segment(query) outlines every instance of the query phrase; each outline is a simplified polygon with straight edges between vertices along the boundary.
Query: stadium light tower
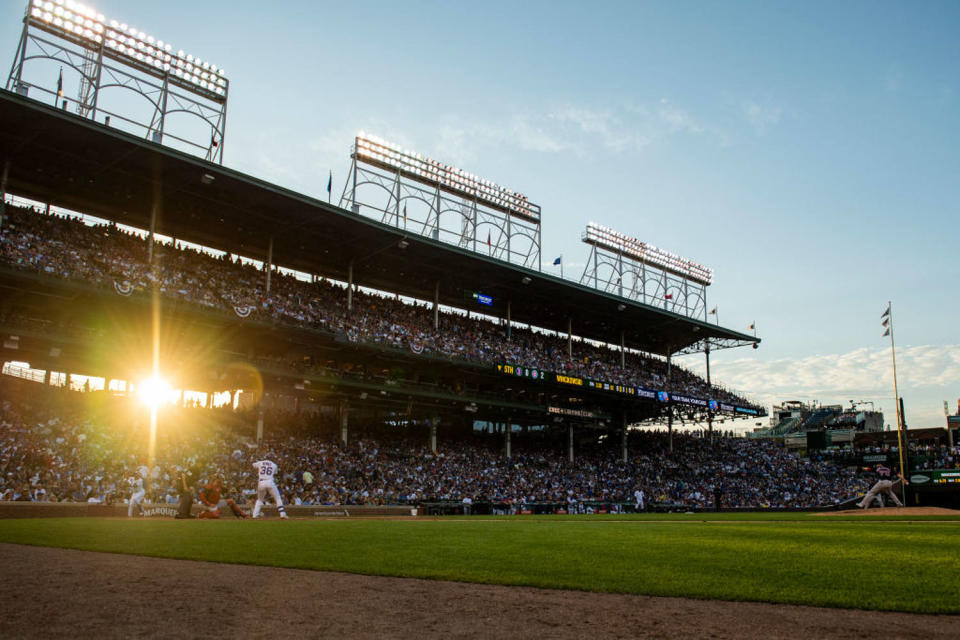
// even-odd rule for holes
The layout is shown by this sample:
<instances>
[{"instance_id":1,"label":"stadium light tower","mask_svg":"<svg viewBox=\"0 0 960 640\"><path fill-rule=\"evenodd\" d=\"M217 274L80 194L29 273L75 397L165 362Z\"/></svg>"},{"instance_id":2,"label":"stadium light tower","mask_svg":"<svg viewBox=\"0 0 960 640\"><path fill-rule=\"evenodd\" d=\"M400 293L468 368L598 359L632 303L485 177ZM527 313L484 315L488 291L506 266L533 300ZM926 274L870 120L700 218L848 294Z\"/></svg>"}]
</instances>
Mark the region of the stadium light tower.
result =
<instances>
[{"instance_id":1,"label":"stadium light tower","mask_svg":"<svg viewBox=\"0 0 960 640\"><path fill-rule=\"evenodd\" d=\"M340 203L340 207L349 208L356 214L370 214L401 229L530 268L541 269L540 208L524 195L458 168L445 164L376 137L362 132L355 138L350 172Z\"/></svg>"},{"instance_id":2,"label":"stadium light tower","mask_svg":"<svg viewBox=\"0 0 960 640\"><path fill-rule=\"evenodd\" d=\"M698 319L707 320L707 306L706 287L713 282L713 269L590 221L582 235L582 241L591 246L591 252L580 280L581 284L588 284L597 289Z\"/></svg>"},{"instance_id":3,"label":"stadium light tower","mask_svg":"<svg viewBox=\"0 0 960 640\"><path fill-rule=\"evenodd\" d=\"M64 98L64 69L69 80L73 72L79 75L79 88L74 102L77 115L94 120L102 116L105 122L145 137L153 142L171 144L202 155L207 160L222 164L229 82L222 68L189 54L130 25L106 18L91 7L72 0L29 0L23 20L23 30L5 89L27 96L32 92L51 99L54 104L66 109L70 101ZM121 89L131 91L149 103L151 113L149 120L119 94ZM195 118L177 135L170 130L168 118L182 115ZM53 65L42 65L43 60L53 61Z\"/></svg>"}]
</instances>

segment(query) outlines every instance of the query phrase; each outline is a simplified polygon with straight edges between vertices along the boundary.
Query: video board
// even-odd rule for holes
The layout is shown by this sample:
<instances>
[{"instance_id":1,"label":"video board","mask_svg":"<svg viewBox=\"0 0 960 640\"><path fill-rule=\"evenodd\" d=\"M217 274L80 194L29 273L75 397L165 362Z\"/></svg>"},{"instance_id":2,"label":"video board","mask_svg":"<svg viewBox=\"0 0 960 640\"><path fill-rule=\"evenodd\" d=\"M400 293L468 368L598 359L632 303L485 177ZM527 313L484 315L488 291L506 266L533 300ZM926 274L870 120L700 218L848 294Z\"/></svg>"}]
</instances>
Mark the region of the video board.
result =
<instances>
[{"instance_id":1,"label":"video board","mask_svg":"<svg viewBox=\"0 0 960 640\"><path fill-rule=\"evenodd\" d=\"M759 412L757 408L719 402L711 399L704 399L685 394L604 381L549 371L539 368L504 363L496 365L499 373L513 377L517 377L535 381L596 390L622 395L688 406L705 408L715 412L731 413L746 416L758 416Z\"/></svg>"}]
</instances>

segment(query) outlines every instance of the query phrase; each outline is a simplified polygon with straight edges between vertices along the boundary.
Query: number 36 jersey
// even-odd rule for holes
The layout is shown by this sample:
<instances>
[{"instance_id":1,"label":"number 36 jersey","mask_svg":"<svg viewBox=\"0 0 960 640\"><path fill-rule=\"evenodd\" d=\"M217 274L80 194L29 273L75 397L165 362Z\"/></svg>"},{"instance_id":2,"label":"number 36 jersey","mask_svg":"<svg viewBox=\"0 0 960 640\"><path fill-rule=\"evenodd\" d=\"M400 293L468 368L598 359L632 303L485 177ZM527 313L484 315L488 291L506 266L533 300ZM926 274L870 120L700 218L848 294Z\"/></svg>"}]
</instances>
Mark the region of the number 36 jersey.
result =
<instances>
[{"instance_id":1,"label":"number 36 jersey","mask_svg":"<svg viewBox=\"0 0 960 640\"><path fill-rule=\"evenodd\" d=\"M275 484L275 476L278 470L278 466L273 462L268 460L258 461L253 463L253 467L259 472L259 483L264 483Z\"/></svg>"}]
</instances>

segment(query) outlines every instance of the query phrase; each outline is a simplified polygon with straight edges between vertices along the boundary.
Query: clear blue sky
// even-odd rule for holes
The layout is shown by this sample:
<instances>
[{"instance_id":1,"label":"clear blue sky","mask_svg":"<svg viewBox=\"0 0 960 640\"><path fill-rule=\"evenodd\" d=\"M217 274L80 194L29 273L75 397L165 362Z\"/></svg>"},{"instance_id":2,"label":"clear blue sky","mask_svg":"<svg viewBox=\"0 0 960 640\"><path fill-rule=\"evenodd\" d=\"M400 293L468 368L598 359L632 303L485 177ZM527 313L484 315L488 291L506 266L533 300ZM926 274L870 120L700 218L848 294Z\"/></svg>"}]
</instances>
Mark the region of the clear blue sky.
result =
<instances>
[{"instance_id":1,"label":"clear blue sky","mask_svg":"<svg viewBox=\"0 0 960 640\"><path fill-rule=\"evenodd\" d=\"M764 342L759 350L715 354L713 377L763 399L873 400L892 415L892 384L879 317L888 300L893 300L898 344L905 348L898 365L910 426L941 426L943 399L955 408L960 389L958 206L960 199L960 4L953 2L761 2L613 3L513 2L138 2L102 0L94 8L223 67L232 81L224 164L299 191L325 198L327 171L333 170L335 190L346 180L352 137L362 129L521 191L543 207L544 264L563 253L567 277L579 272L588 253L578 235L588 221L596 221L713 267L717 274L709 295L723 325L743 330L754 320ZM0 15L0 52L12 63L25 2L7 0Z\"/></svg>"}]
</instances>

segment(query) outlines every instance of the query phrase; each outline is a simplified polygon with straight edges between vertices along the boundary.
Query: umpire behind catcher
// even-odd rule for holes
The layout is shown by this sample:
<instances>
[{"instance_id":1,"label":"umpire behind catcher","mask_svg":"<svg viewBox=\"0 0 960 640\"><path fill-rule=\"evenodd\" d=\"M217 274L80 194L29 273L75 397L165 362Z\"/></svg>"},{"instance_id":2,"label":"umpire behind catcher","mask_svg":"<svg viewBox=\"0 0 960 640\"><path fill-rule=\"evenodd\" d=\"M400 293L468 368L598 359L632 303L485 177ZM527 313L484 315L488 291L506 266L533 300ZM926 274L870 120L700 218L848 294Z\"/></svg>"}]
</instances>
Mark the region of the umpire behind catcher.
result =
<instances>
[{"instance_id":1,"label":"umpire behind catcher","mask_svg":"<svg viewBox=\"0 0 960 640\"><path fill-rule=\"evenodd\" d=\"M191 511L194 496L194 486L197 480L198 474L196 468L187 468L180 472L177 489L179 493L179 508L176 519L193 518Z\"/></svg>"}]
</instances>

